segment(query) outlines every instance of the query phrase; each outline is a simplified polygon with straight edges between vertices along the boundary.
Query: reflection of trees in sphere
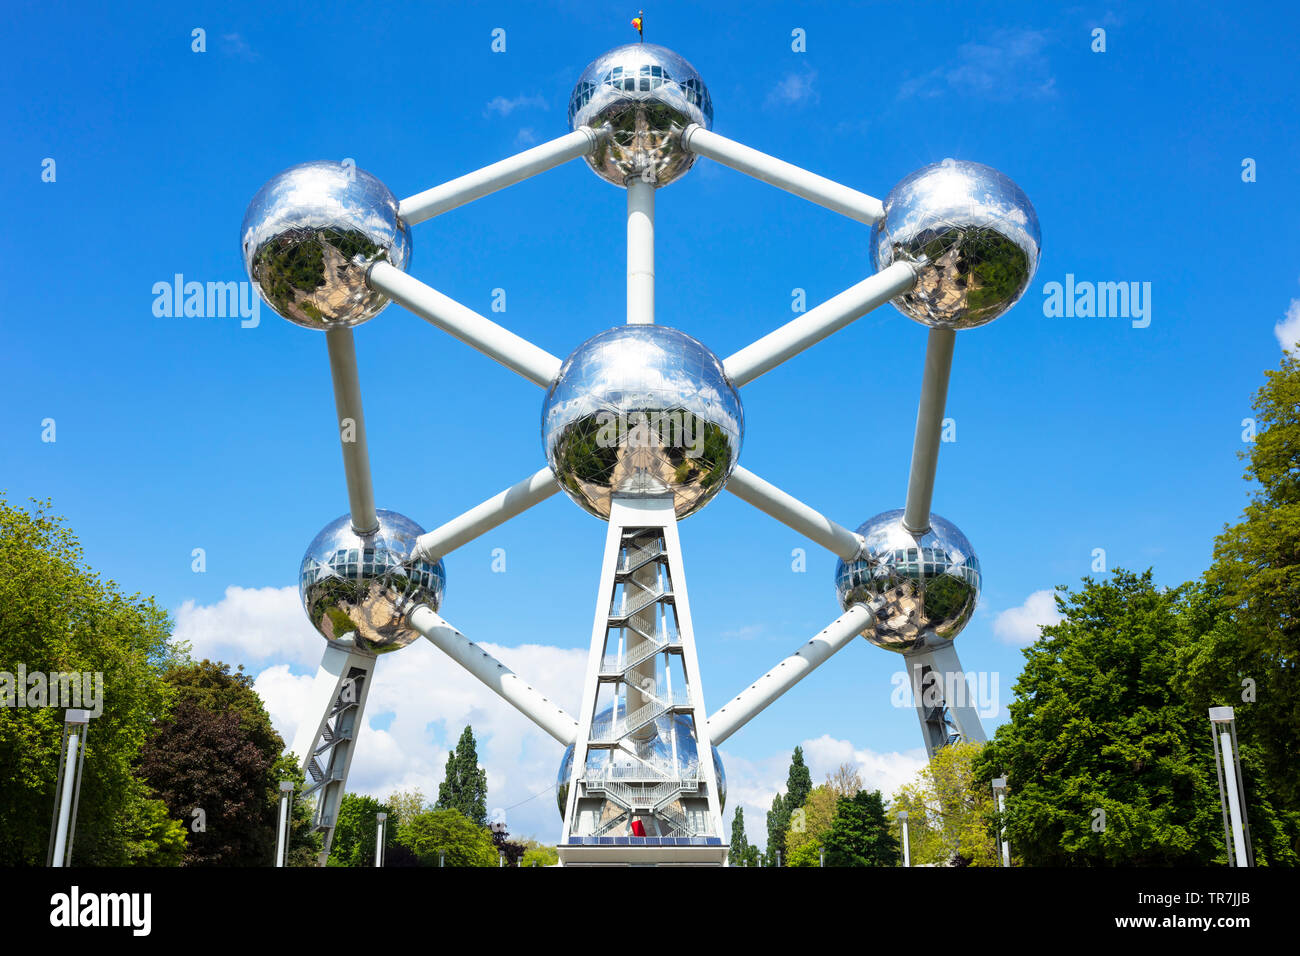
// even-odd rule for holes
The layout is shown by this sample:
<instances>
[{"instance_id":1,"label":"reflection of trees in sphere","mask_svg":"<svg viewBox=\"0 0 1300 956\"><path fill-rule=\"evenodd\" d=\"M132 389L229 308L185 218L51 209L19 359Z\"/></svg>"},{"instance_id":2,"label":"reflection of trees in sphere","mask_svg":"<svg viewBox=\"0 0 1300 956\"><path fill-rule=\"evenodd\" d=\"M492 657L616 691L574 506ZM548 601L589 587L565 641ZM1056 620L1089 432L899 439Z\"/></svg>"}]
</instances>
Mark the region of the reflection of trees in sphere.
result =
<instances>
[{"instance_id":1,"label":"reflection of trees in sphere","mask_svg":"<svg viewBox=\"0 0 1300 956\"><path fill-rule=\"evenodd\" d=\"M1022 190L1001 172L980 164L949 159L920 169L899 182L884 200L885 216L872 230L872 253L877 270L900 260L920 264L915 288L892 301L901 312L920 323L937 328L966 329L986 324L1010 309L1024 293L1038 265L1041 239L1036 213Z\"/></svg>"},{"instance_id":2,"label":"reflection of trees in sphere","mask_svg":"<svg viewBox=\"0 0 1300 956\"><path fill-rule=\"evenodd\" d=\"M837 594L843 610L861 602L877 608L875 625L862 635L879 647L902 652L921 645L929 634L951 641L965 627L974 611L982 585L978 560L968 540L954 525L937 515L930 515L931 529L922 535L915 535L902 527L902 509L882 512L856 529L865 540L864 556L852 562L838 561L835 574Z\"/></svg>"},{"instance_id":3,"label":"reflection of trees in sphere","mask_svg":"<svg viewBox=\"0 0 1300 956\"><path fill-rule=\"evenodd\" d=\"M328 640L354 644L363 651L382 653L406 646L420 635L406 622L408 613L422 603L437 611L445 589L445 572L441 561L408 561L413 545L423 530L414 522L395 512L378 510L379 530L362 536L353 531L349 514L329 523L312 542L303 559L300 574L300 596L312 625Z\"/></svg>"},{"instance_id":4,"label":"reflection of trees in sphere","mask_svg":"<svg viewBox=\"0 0 1300 956\"><path fill-rule=\"evenodd\" d=\"M609 133L586 158L591 167L606 180L622 187L632 177L642 176L662 187L688 171L696 157L681 145L680 133L692 123L711 129L713 112L708 90L691 64L674 52L654 44L638 43L621 46L602 55L585 69L571 95L569 110L570 129L586 125L596 130L608 125Z\"/></svg>"},{"instance_id":5,"label":"reflection of trees in sphere","mask_svg":"<svg viewBox=\"0 0 1300 956\"><path fill-rule=\"evenodd\" d=\"M291 167L267 182L250 203L241 230L244 264L253 283L267 304L288 321L312 329L355 326L374 316L388 304L387 298L366 286L366 270L376 261L385 260L404 270L409 262L411 247L409 228L398 216L398 200L375 176L354 166L328 161L315 161Z\"/></svg>"},{"instance_id":6,"label":"reflection of trees in sphere","mask_svg":"<svg viewBox=\"0 0 1300 956\"><path fill-rule=\"evenodd\" d=\"M587 512L604 519L609 518L612 494L673 495L678 519L698 511L723 487L737 461L743 435L743 414L739 396L715 355L695 339L675 329L654 325L627 325L604 331L585 342L566 359L548 392L542 411L542 437L547 460L565 492Z\"/></svg>"}]
</instances>

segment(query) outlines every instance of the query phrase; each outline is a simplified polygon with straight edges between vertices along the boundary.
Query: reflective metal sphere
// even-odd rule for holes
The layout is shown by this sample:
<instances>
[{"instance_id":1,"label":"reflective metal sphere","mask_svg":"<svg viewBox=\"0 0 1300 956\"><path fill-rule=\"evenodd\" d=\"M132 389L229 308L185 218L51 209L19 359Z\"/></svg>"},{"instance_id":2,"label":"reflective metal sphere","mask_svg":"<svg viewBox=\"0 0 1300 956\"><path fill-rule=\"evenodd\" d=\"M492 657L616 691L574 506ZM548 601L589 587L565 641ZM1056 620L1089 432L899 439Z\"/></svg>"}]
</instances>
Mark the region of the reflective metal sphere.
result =
<instances>
[{"instance_id":1,"label":"reflective metal sphere","mask_svg":"<svg viewBox=\"0 0 1300 956\"><path fill-rule=\"evenodd\" d=\"M1040 257L1041 236L1035 210L1022 190L1002 173L982 164L948 159L918 170L898 183L884 200L885 216L872 230L872 256L878 271L899 260L922 264L915 287L892 301L906 316L933 328L967 329L986 324L1010 309L1023 295L1036 270Z\"/></svg>"},{"instance_id":2,"label":"reflective metal sphere","mask_svg":"<svg viewBox=\"0 0 1300 956\"><path fill-rule=\"evenodd\" d=\"M316 329L359 325L386 307L389 299L365 285L369 265L385 259L401 270L408 266L411 250L409 227L398 216L398 199L375 177L362 169L329 160L297 164L277 175L261 188L248 207L241 230L244 264L253 283L264 300L279 315L300 326Z\"/></svg>"},{"instance_id":3,"label":"reflective metal sphere","mask_svg":"<svg viewBox=\"0 0 1300 956\"><path fill-rule=\"evenodd\" d=\"M981 587L980 565L971 545L958 528L938 515L930 514L931 529L923 535L915 535L902 527L903 509L881 513L860 526L856 532L865 538L864 556L852 562L839 561L834 575L840 606L846 610L855 603L866 603L876 609L876 625L862 635L881 648L902 652L921 645L931 633L939 639L953 640L969 621L977 603Z\"/></svg>"},{"instance_id":4,"label":"reflective metal sphere","mask_svg":"<svg viewBox=\"0 0 1300 956\"><path fill-rule=\"evenodd\" d=\"M644 177L663 187L689 170L696 156L681 146L680 134L691 122L710 129L714 113L708 89L692 65L673 51L650 43L635 43L613 49L592 62L584 71L572 92L568 112L570 130L585 125L597 131L608 124L610 132L585 159L598 175L621 187L632 177Z\"/></svg>"},{"instance_id":5,"label":"reflective metal sphere","mask_svg":"<svg viewBox=\"0 0 1300 956\"><path fill-rule=\"evenodd\" d=\"M352 529L350 516L346 514L327 525L312 542L304 556L300 572L300 597L311 623L327 640L350 644L370 653L383 653L406 646L420 635L407 624L407 614L422 603L437 611L445 591L445 572L442 562L408 561L414 542L423 531L415 522L393 511L378 510L379 530L373 534L357 535Z\"/></svg>"},{"instance_id":6,"label":"reflective metal sphere","mask_svg":"<svg viewBox=\"0 0 1300 956\"><path fill-rule=\"evenodd\" d=\"M557 790L557 804L562 819L566 811L566 807L572 773L572 769L575 752L575 746L571 743L565 750L558 772L556 784Z\"/></svg>"},{"instance_id":7,"label":"reflective metal sphere","mask_svg":"<svg viewBox=\"0 0 1300 956\"><path fill-rule=\"evenodd\" d=\"M544 401L541 423L543 444L548 463L568 495L589 513L607 520L613 494L672 495L678 519L698 511L723 487L737 461L743 437L743 414L740 399L715 355L695 339L675 329L654 325L627 325L596 334L565 360Z\"/></svg>"}]
</instances>

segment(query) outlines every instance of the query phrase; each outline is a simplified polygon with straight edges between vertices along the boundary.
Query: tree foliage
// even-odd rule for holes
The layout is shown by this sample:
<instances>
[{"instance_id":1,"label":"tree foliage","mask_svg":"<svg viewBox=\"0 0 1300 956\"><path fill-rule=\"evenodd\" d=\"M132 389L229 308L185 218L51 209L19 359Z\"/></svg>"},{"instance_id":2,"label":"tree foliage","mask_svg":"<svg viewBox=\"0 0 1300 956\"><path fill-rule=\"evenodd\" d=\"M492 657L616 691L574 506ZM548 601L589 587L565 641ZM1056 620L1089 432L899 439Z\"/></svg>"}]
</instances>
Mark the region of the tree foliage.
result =
<instances>
[{"instance_id":1,"label":"tree foliage","mask_svg":"<svg viewBox=\"0 0 1300 956\"><path fill-rule=\"evenodd\" d=\"M899 865L899 843L892 834L880 792L863 790L852 797L838 797L832 825L824 840L826 865L837 867L882 867Z\"/></svg>"},{"instance_id":2,"label":"tree foliage","mask_svg":"<svg viewBox=\"0 0 1300 956\"><path fill-rule=\"evenodd\" d=\"M389 860L391 847L396 843L396 818L391 808L373 797L346 792L340 801L327 865L345 867L365 867L374 865L378 825L377 814L383 812L389 815L385 828L385 860Z\"/></svg>"},{"instance_id":3,"label":"tree foliage","mask_svg":"<svg viewBox=\"0 0 1300 956\"><path fill-rule=\"evenodd\" d=\"M913 865L999 866L997 843L994 837L995 811L991 788L977 779L972 769L974 760L983 748L981 744L959 742L940 749L912 781L902 787L889 804L892 830L901 835L900 811L908 811L909 854Z\"/></svg>"},{"instance_id":4,"label":"tree foliage","mask_svg":"<svg viewBox=\"0 0 1300 956\"><path fill-rule=\"evenodd\" d=\"M471 727L466 725L455 749L448 754L445 779L440 785L435 809L454 809L479 826L487 825L487 787L486 772L478 764L475 739Z\"/></svg>"},{"instance_id":5,"label":"tree foliage","mask_svg":"<svg viewBox=\"0 0 1300 956\"><path fill-rule=\"evenodd\" d=\"M438 866L441 857L446 867L485 866L498 866L498 852L487 829L474 823L456 809L435 809L416 814L398 827L397 840L413 853L421 866Z\"/></svg>"},{"instance_id":6,"label":"tree foliage","mask_svg":"<svg viewBox=\"0 0 1300 956\"><path fill-rule=\"evenodd\" d=\"M152 598L123 594L113 580L104 581L85 564L83 549L63 519L50 513L50 501L33 501L31 509L13 506L0 494L0 669L15 674L21 664L28 673L73 672L102 673L102 714L91 720L85 755L73 860L76 865L113 866L137 863L163 864L174 858L177 829L168 824L145 783L134 775L133 766L153 721L166 715L170 692L159 671L177 654L169 639L169 620ZM63 726L63 708L0 707L0 866L45 865Z\"/></svg>"},{"instance_id":7,"label":"tree foliage","mask_svg":"<svg viewBox=\"0 0 1300 956\"><path fill-rule=\"evenodd\" d=\"M792 812L785 839L785 858L788 866L814 867L821 865L821 852L832 825L840 795L828 784L811 789L802 806Z\"/></svg>"}]
</instances>

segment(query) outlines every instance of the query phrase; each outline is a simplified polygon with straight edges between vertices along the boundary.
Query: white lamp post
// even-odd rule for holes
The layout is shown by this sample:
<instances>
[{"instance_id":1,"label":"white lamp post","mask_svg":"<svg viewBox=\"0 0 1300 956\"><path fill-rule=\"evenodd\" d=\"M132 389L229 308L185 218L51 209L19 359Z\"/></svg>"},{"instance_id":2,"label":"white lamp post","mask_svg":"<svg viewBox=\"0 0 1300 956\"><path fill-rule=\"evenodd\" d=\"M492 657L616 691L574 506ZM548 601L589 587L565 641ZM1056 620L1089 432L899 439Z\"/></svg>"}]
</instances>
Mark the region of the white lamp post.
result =
<instances>
[{"instance_id":1,"label":"white lamp post","mask_svg":"<svg viewBox=\"0 0 1300 956\"><path fill-rule=\"evenodd\" d=\"M387 814L383 812L379 812L376 816L377 822L375 865L377 868L383 866L383 854L385 842L385 835Z\"/></svg>"},{"instance_id":2,"label":"white lamp post","mask_svg":"<svg viewBox=\"0 0 1300 956\"><path fill-rule=\"evenodd\" d=\"M280 796L279 816L277 832L276 867L285 867L287 863L287 848L290 825L290 807L294 785L293 781L283 780L280 784Z\"/></svg>"},{"instance_id":3,"label":"white lamp post","mask_svg":"<svg viewBox=\"0 0 1300 956\"><path fill-rule=\"evenodd\" d=\"M60 762L47 864L52 867L65 867L70 865L84 761L85 743L90 715L89 711L82 709L67 709L65 713L64 727L60 749Z\"/></svg>"},{"instance_id":4,"label":"white lamp post","mask_svg":"<svg viewBox=\"0 0 1300 956\"><path fill-rule=\"evenodd\" d=\"M902 832L903 866L910 867L910 853L908 823L909 816L907 811L900 811L898 817L901 822Z\"/></svg>"},{"instance_id":5,"label":"white lamp post","mask_svg":"<svg viewBox=\"0 0 1300 956\"><path fill-rule=\"evenodd\" d=\"M992 779L992 788L995 796L1000 822L1000 846L1002 863L1002 867L1011 867L1010 858L1009 843L1006 838L1005 823L1001 821L1005 811L1005 797L1007 780L1004 776Z\"/></svg>"},{"instance_id":6,"label":"white lamp post","mask_svg":"<svg viewBox=\"0 0 1300 956\"><path fill-rule=\"evenodd\" d=\"M1248 820L1244 805L1244 786L1241 774L1233 707L1209 707L1214 745L1216 767L1230 867L1251 867L1252 850L1250 844Z\"/></svg>"}]
</instances>

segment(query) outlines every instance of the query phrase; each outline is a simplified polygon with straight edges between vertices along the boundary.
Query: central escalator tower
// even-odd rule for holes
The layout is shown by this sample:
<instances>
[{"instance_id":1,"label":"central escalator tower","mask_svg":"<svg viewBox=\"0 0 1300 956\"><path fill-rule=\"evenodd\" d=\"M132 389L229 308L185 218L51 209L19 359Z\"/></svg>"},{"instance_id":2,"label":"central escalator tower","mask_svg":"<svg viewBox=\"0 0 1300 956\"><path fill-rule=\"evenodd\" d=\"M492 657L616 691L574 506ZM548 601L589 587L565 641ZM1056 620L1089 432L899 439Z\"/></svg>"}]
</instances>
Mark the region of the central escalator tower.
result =
<instances>
[{"instance_id":1,"label":"central escalator tower","mask_svg":"<svg viewBox=\"0 0 1300 956\"><path fill-rule=\"evenodd\" d=\"M577 739L564 761L560 783L565 810L559 856L563 865L725 865L728 847L721 838L725 777L709 736L672 496L613 496Z\"/></svg>"}]
</instances>

